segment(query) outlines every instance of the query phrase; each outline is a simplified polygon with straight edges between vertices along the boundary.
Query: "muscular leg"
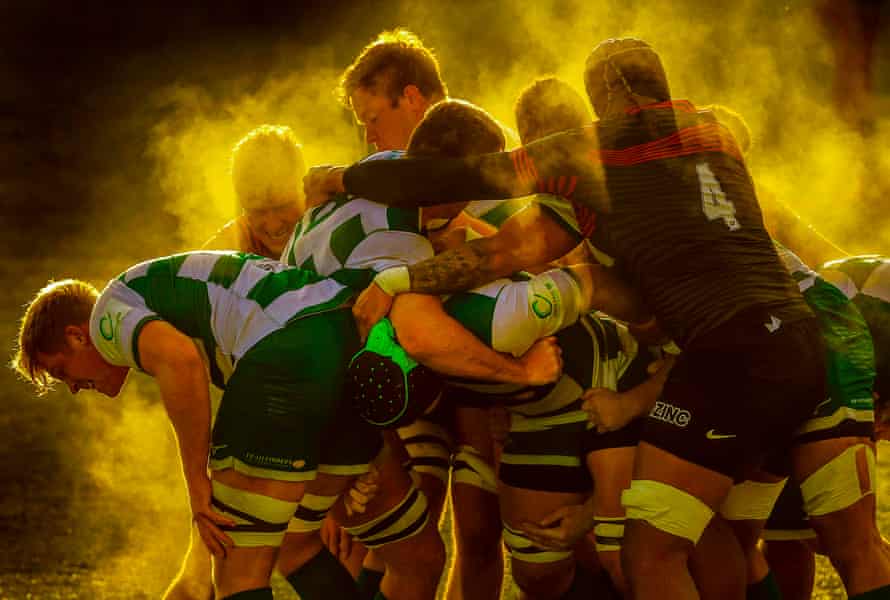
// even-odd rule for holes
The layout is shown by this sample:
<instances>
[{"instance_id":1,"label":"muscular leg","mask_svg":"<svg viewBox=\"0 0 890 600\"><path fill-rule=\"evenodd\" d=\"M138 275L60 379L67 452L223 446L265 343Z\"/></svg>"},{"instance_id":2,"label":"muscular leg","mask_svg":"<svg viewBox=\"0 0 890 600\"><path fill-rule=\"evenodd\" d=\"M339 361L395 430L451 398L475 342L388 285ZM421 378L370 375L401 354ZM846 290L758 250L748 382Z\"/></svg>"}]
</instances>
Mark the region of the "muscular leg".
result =
<instances>
[{"instance_id":1,"label":"muscular leg","mask_svg":"<svg viewBox=\"0 0 890 600\"><path fill-rule=\"evenodd\" d=\"M794 476L800 481L811 523L818 536L821 545L840 575L850 597L890 586L890 557L875 524L875 504L873 472L869 472L867 448L872 443L866 438L847 437L811 442L797 446L793 453ZM850 476L851 485L858 483L859 489L851 490L854 496L862 496L848 506L840 507L847 502L822 498L823 489L816 490L815 499L812 491L808 493L808 479L836 457L858 445L854 453L854 462L848 465L850 471L855 468L856 474ZM880 597L890 597L890 587ZM834 506L839 506L834 510L829 510Z\"/></svg>"},{"instance_id":2,"label":"muscular leg","mask_svg":"<svg viewBox=\"0 0 890 600\"><path fill-rule=\"evenodd\" d=\"M511 549L511 568L513 577L521 591L523 600L542 600L559 599L570 589L575 572L575 559L569 552L561 553L549 551L524 552L518 547L521 542L510 535L505 540ZM582 503L585 499L583 494L541 491L515 487L499 482L499 494L501 513L505 526L512 530L520 530L522 522L538 522L560 507Z\"/></svg>"},{"instance_id":3,"label":"muscular leg","mask_svg":"<svg viewBox=\"0 0 890 600\"><path fill-rule=\"evenodd\" d=\"M191 528L190 544L180 570L173 581L164 594L163 600L213 600L212 564L211 555L197 531L197 527L193 524Z\"/></svg>"},{"instance_id":4,"label":"muscular leg","mask_svg":"<svg viewBox=\"0 0 890 600\"><path fill-rule=\"evenodd\" d=\"M303 528L309 531L295 531L293 526L286 534L277 559L276 568L288 581L303 600L314 600L334 596L345 599L356 597L357 590L352 576L340 562L328 550L322 542L319 530L311 525ZM306 495L313 495L319 497L336 497L348 490L354 480L354 476L341 476L319 473L316 479L306 483Z\"/></svg>"},{"instance_id":5,"label":"muscular leg","mask_svg":"<svg viewBox=\"0 0 890 600\"><path fill-rule=\"evenodd\" d=\"M625 512L621 504L621 493L631 485L636 446L608 448L588 453L586 460L588 468L594 481L594 500L595 514L598 518L615 519L625 519ZM599 561L609 574L614 586L625 596L628 590L621 564L620 554L621 548L621 536L608 536L612 541L606 541L609 524L598 524L601 539L597 542L597 553ZM613 527L617 526L623 528L624 521L615 521Z\"/></svg>"},{"instance_id":6,"label":"muscular leg","mask_svg":"<svg viewBox=\"0 0 890 600\"><path fill-rule=\"evenodd\" d=\"M781 592L783 600L809 600L812 596L815 574L815 553L806 540L792 540L782 541L772 540L764 542L763 549L766 560Z\"/></svg>"},{"instance_id":7,"label":"muscular leg","mask_svg":"<svg viewBox=\"0 0 890 600\"><path fill-rule=\"evenodd\" d=\"M494 450L484 409L468 408L457 408L457 423L458 451L455 457L454 469L451 480L451 491L455 556L446 597L450 600L485 600L498 597L502 585L503 569L503 554L501 546L501 528L495 476L493 470Z\"/></svg>"},{"instance_id":8,"label":"muscular leg","mask_svg":"<svg viewBox=\"0 0 890 600\"><path fill-rule=\"evenodd\" d=\"M631 598L696 599L699 595L687 565L695 541L667 531L668 525L659 523L656 515L644 521L645 511L635 509L629 499L637 499L626 491L623 500L628 516L624 546L622 550L622 564L631 589ZM719 507L731 488L732 481L729 477L685 460L645 442L638 446L634 472L634 481L653 481L670 486L687 494L683 501L691 500L689 496L696 498L712 511ZM700 510L693 520L698 524L693 529L703 525L700 521L705 520L705 512ZM744 587L726 598L744 598ZM660 527L653 526L650 521L656 522ZM683 528L675 528L678 533Z\"/></svg>"},{"instance_id":9,"label":"muscular leg","mask_svg":"<svg viewBox=\"0 0 890 600\"><path fill-rule=\"evenodd\" d=\"M385 562L386 571L380 585L380 591L387 600L430 600L434 598L445 560L444 546L439 535L436 521L422 510L424 500L417 499L410 493L412 481L407 472L400 468L389 468L384 465L380 473L379 486L380 492L367 506L365 514L348 516L340 505L336 505L333 511L334 517Z\"/></svg>"},{"instance_id":10,"label":"muscular leg","mask_svg":"<svg viewBox=\"0 0 890 600\"><path fill-rule=\"evenodd\" d=\"M270 544L260 546L237 546L229 549L224 557L214 557L214 582L217 597L223 599L236 593L268 588L270 576L278 555L278 547ZM306 484L299 482L289 482L249 477L230 469L212 472L212 480L233 489L248 492L295 505L303 495ZM271 597L271 591L267 594Z\"/></svg>"}]
</instances>

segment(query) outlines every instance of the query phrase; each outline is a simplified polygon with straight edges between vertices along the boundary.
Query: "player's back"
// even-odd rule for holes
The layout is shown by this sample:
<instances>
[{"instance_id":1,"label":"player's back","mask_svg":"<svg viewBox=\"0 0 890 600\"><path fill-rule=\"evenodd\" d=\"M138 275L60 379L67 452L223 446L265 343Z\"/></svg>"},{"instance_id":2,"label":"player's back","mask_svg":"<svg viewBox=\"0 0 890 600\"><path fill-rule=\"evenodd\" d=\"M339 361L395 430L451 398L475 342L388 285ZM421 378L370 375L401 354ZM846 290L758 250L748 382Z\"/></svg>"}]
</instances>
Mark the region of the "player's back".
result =
<instances>
[{"instance_id":1,"label":"player's back","mask_svg":"<svg viewBox=\"0 0 890 600\"><path fill-rule=\"evenodd\" d=\"M419 209L390 207L360 198L338 195L329 201L306 212L296 226L293 234L285 247L281 260L289 265L300 267L334 279L342 285L359 291L369 285L376 273L391 267L411 264L432 256L433 252L428 240L421 235ZM399 158L402 153L387 151L371 155L364 160L390 160Z\"/></svg>"},{"instance_id":2,"label":"player's back","mask_svg":"<svg viewBox=\"0 0 890 600\"><path fill-rule=\"evenodd\" d=\"M289 267L275 260L243 253L199 251L169 256L140 263L110 282L97 303L94 315L100 314L98 325L101 335L104 315L110 329L119 329L122 321L133 338L142 324L153 319L163 319L188 336L201 340L210 357L218 351L236 361L259 341L296 319L343 307L351 296L332 281L314 273Z\"/></svg>"},{"instance_id":3,"label":"player's back","mask_svg":"<svg viewBox=\"0 0 890 600\"><path fill-rule=\"evenodd\" d=\"M591 163L601 168L600 185L598 207L594 204L595 215L575 198L581 229L598 249L615 258L618 265L642 294L669 333L682 344L716 327L736 314L755 306L767 308L785 322L810 315L788 273L783 268L764 228L752 181L731 135L708 111L698 111L689 103L680 101L647 107L615 119L602 120L594 126L594 142L588 146Z\"/></svg>"}]
</instances>

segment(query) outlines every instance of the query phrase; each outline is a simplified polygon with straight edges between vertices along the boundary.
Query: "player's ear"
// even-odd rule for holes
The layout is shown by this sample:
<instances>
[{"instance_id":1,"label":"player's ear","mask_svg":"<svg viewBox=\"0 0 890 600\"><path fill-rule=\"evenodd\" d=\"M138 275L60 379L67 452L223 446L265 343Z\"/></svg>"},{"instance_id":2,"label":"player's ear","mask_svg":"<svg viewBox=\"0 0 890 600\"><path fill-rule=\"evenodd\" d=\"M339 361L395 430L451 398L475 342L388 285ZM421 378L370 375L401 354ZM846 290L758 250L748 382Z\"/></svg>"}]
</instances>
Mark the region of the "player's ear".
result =
<instances>
[{"instance_id":1,"label":"player's ear","mask_svg":"<svg viewBox=\"0 0 890 600\"><path fill-rule=\"evenodd\" d=\"M87 327L83 325L66 325L64 332L67 345L71 348L76 348L86 346L90 344L90 340Z\"/></svg>"},{"instance_id":2,"label":"player's ear","mask_svg":"<svg viewBox=\"0 0 890 600\"><path fill-rule=\"evenodd\" d=\"M403 88L403 96L409 104L409 107L417 111L425 112L429 103L427 98L422 93L416 85L410 84Z\"/></svg>"}]
</instances>

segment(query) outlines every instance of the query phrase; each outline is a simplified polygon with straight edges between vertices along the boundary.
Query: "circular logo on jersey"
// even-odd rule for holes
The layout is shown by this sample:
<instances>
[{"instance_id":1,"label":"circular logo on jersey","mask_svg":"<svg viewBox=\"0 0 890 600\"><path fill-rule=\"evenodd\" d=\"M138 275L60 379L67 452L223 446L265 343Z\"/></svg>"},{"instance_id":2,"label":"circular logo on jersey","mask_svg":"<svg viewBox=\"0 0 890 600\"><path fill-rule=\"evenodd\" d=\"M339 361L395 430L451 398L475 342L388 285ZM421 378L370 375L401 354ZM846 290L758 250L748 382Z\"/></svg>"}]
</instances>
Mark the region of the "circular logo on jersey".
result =
<instances>
[{"instance_id":1,"label":"circular logo on jersey","mask_svg":"<svg viewBox=\"0 0 890 600\"><path fill-rule=\"evenodd\" d=\"M553 311L553 306L551 301L547 298L539 294L534 294L534 298L532 302L531 307L536 316L543 319L549 317Z\"/></svg>"},{"instance_id":2,"label":"circular logo on jersey","mask_svg":"<svg viewBox=\"0 0 890 600\"><path fill-rule=\"evenodd\" d=\"M106 313L100 320L99 325L99 331L103 338L110 341L114 338L114 324L113 319L110 313Z\"/></svg>"}]
</instances>

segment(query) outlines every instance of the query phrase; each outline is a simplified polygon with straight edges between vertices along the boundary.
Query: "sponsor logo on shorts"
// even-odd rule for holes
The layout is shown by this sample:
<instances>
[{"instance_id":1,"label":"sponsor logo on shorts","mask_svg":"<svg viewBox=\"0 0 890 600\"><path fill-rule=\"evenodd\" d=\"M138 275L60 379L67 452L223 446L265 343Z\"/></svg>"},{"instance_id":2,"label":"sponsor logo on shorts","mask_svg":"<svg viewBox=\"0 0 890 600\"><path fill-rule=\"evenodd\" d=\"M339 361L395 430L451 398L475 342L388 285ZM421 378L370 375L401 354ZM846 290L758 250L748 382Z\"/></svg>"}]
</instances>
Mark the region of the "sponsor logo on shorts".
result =
<instances>
[{"instance_id":1,"label":"sponsor logo on shorts","mask_svg":"<svg viewBox=\"0 0 890 600\"><path fill-rule=\"evenodd\" d=\"M675 406L661 401L656 401L656 404L650 413L650 417L654 418L679 427L686 427L691 420L691 413L687 410Z\"/></svg>"},{"instance_id":2,"label":"sponsor logo on shorts","mask_svg":"<svg viewBox=\"0 0 890 600\"><path fill-rule=\"evenodd\" d=\"M733 438L737 437L737 434L719 434L716 430L712 428L706 432L706 438L710 440L716 440Z\"/></svg>"}]
</instances>

